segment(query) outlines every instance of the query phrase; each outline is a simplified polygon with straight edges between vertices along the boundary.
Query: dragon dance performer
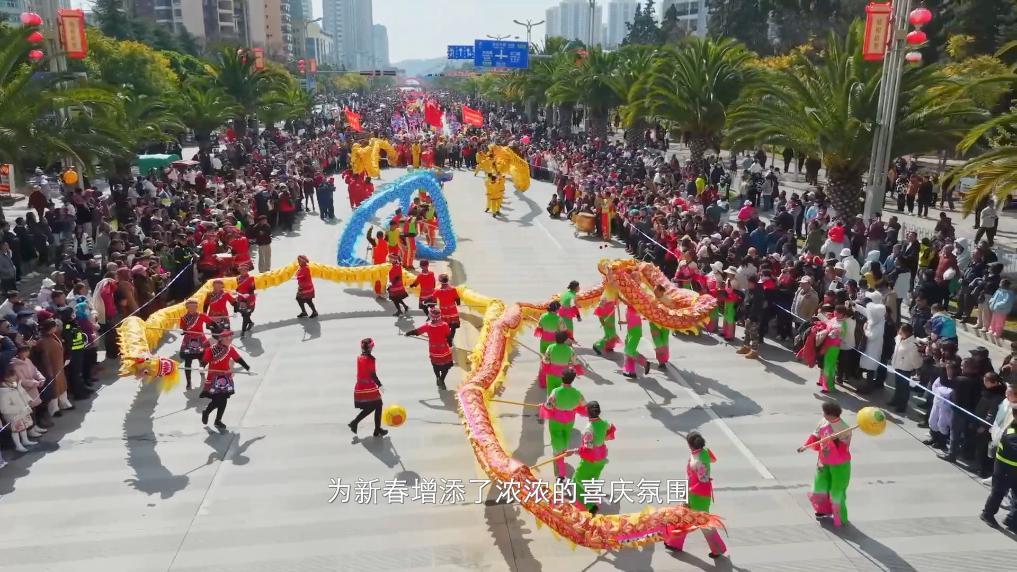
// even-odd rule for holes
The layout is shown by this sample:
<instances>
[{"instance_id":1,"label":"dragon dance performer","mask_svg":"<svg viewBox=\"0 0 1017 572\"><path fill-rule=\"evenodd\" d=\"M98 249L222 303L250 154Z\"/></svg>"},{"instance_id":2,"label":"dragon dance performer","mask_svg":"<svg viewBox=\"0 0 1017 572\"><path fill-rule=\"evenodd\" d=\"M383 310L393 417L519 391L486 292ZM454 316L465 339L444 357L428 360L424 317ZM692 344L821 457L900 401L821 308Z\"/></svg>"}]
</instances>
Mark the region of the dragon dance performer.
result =
<instances>
[{"instance_id":1,"label":"dragon dance performer","mask_svg":"<svg viewBox=\"0 0 1017 572\"><path fill-rule=\"evenodd\" d=\"M725 277L723 271L723 263L716 261L711 264L711 272L705 276L704 282L707 293L717 299L718 303L710 313L710 320L707 325L707 330L710 334L716 331L723 304L720 301L720 292L725 283Z\"/></svg>"},{"instance_id":2,"label":"dragon dance performer","mask_svg":"<svg viewBox=\"0 0 1017 572\"><path fill-rule=\"evenodd\" d=\"M388 261L390 251L385 232L378 230L375 237L371 237L372 227L367 234L367 240L371 246L372 258L372 264L377 265L383 264ZM383 284L380 280L376 280L374 284L374 289L376 296L380 298L387 284Z\"/></svg>"},{"instance_id":3,"label":"dragon dance performer","mask_svg":"<svg viewBox=\"0 0 1017 572\"><path fill-rule=\"evenodd\" d=\"M426 333L429 343L429 356L436 378L436 383L439 389L443 391L447 389L445 383L446 377L453 364L453 356L449 342L449 337L451 330L450 326L442 320L441 310L431 306L428 311L428 321L416 328L406 332L405 336L415 336Z\"/></svg>"},{"instance_id":4,"label":"dragon dance performer","mask_svg":"<svg viewBox=\"0 0 1017 572\"><path fill-rule=\"evenodd\" d=\"M563 319L570 339L575 341L574 332L574 325L573 318L582 321L580 312L576 302L576 294L579 290L580 286L578 281L572 280L568 285L566 290L560 297L561 308L557 311Z\"/></svg>"},{"instance_id":5,"label":"dragon dance performer","mask_svg":"<svg viewBox=\"0 0 1017 572\"><path fill-rule=\"evenodd\" d=\"M600 220L602 236L605 241L610 241L612 236L611 227L611 223L614 215L613 200L606 192L600 200Z\"/></svg>"},{"instance_id":6,"label":"dragon dance performer","mask_svg":"<svg viewBox=\"0 0 1017 572\"><path fill-rule=\"evenodd\" d=\"M427 244L434 247L438 226L436 207L424 191L421 198L423 212L422 221L423 228L425 235Z\"/></svg>"},{"instance_id":7,"label":"dragon dance performer","mask_svg":"<svg viewBox=\"0 0 1017 572\"><path fill-rule=\"evenodd\" d=\"M421 271L410 285L410 288L420 286L418 308L424 311L425 315L428 313L428 308L436 304L435 297L435 289L436 283L434 273L429 270L429 260L420 260Z\"/></svg>"},{"instance_id":8,"label":"dragon dance performer","mask_svg":"<svg viewBox=\"0 0 1017 572\"><path fill-rule=\"evenodd\" d=\"M373 413L374 417L374 429L373 436L378 437L385 436L389 432L381 428L382 407L383 403L381 393L382 384L376 373L376 358L371 354L375 344L371 338L366 338L361 341L361 354L357 359L357 364L356 384L354 390L354 406L362 411L347 425L355 435L359 422Z\"/></svg>"},{"instance_id":9,"label":"dragon dance performer","mask_svg":"<svg viewBox=\"0 0 1017 572\"><path fill-rule=\"evenodd\" d=\"M403 280L403 271L399 255L395 250L389 254L390 269L388 276L389 283L388 288L389 299L393 302L396 311L392 316L400 316L404 311L409 313L409 307L404 301L408 296Z\"/></svg>"},{"instance_id":10,"label":"dragon dance performer","mask_svg":"<svg viewBox=\"0 0 1017 572\"><path fill-rule=\"evenodd\" d=\"M502 214L500 212L501 205L504 199L505 187L505 180L504 176L490 172L485 182L485 188L487 204L484 212L490 212L494 218Z\"/></svg>"},{"instance_id":11,"label":"dragon dance performer","mask_svg":"<svg viewBox=\"0 0 1017 572\"><path fill-rule=\"evenodd\" d=\"M413 270L416 253L416 237L418 233L418 222L416 210L411 207L408 212L406 217L402 220L402 230L400 236L402 247L402 260L404 268Z\"/></svg>"},{"instance_id":12,"label":"dragon dance performer","mask_svg":"<svg viewBox=\"0 0 1017 572\"><path fill-rule=\"evenodd\" d=\"M304 254L297 257L298 263L298 268L296 273L297 287L296 300L301 310L297 317L302 318L307 317L314 318L318 317L318 313L314 304L315 290L311 273L309 266L309 260ZM310 307L312 312L309 317L306 311L305 304Z\"/></svg>"},{"instance_id":13,"label":"dragon dance performer","mask_svg":"<svg viewBox=\"0 0 1017 572\"><path fill-rule=\"evenodd\" d=\"M435 293L435 297L443 320L449 325L450 329L448 340L449 345L452 345L455 333L460 326L460 319L457 307L461 302L457 289L450 285L448 274L441 274L438 278L440 286Z\"/></svg>"},{"instance_id":14,"label":"dragon dance performer","mask_svg":"<svg viewBox=\"0 0 1017 572\"><path fill-rule=\"evenodd\" d=\"M551 392L548 396L546 401L540 408L539 417L546 420L553 453L555 457L567 450L576 414L586 415L586 407L585 400L581 392L571 386L576 377L576 371L571 368L566 368L561 377L562 385ZM567 475L567 467L564 456L554 461L556 475L559 480L565 479Z\"/></svg>"},{"instance_id":15,"label":"dragon dance performer","mask_svg":"<svg viewBox=\"0 0 1017 572\"><path fill-rule=\"evenodd\" d=\"M649 373L650 367L650 362L639 353L638 348L642 335L642 318L639 313L631 304L626 304L626 316L627 328L624 349L625 356L623 366L623 376L632 379L637 377L635 366L638 363L644 366L644 375Z\"/></svg>"},{"instance_id":16,"label":"dragon dance performer","mask_svg":"<svg viewBox=\"0 0 1017 572\"><path fill-rule=\"evenodd\" d=\"M246 371L250 371L250 367L232 344L233 333L229 330L225 330L213 335L215 342L204 350L202 362L208 366L206 377L200 397L209 398L210 402L202 412L202 423L207 425L209 416L212 410L216 410L215 426L220 429L225 429L225 424L221 421L228 400L235 392L235 386L233 377L232 362L240 364Z\"/></svg>"},{"instance_id":17,"label":"dragon dance performer","mask_svg":"<svg viewBox=\"0 0 1017 572\"><path fill-rule=\"evenodd\" d=\"M616 430L615 426L601 418L601 407L597 401L592 401L586 404L586 409L589 420L589 426L582 436L582 443L577 452L581 459L572 478L575 484L576 492L576 503L584 506L591 514L596 514L599 509L596 503L582 504L585 494L585 489L583 483L598 480L607 462L608 449L605 442L615 438Z\"/></svg>"},{"instance_id":18,"label":"dragon dance performer","mask_svg":"<svg viewBox=\"0 0 1017 572\"><path fill-rule=\"evenodd\" d=\"M542 358L541 371L543 372L548 395L562 384L562 375L567 368L572 368L578 373L582 373L582 368L577 364L576 353L568 342L568 333L560 330L555 335L555 342L549 345Z\"/></svg>"},{"instance_id":19,"label":"dragon dance performer","mask_svg":"<svg viewBox=\"0 0 1017 572\"><path fill-rule=\"evenodd\" d=\"M254 324L251 318L256 305L256 287L255 280L249 273L251 269L251 264L248 260L239 267L241 272L237 279L237 310L240 314L242 318L241 338L247 332L253 329Z\"/></svg>"},{"instance_id":20,"label":"dragon dance performer","mask_svg":"<svg viewBox=\"0 0 1017 572\"><path fill-rule=\"evenodd\" d=\"M826 402L822 404L823 417L816 430L797 451L802 452L810 447L818 452L817 468L812 491L808 497L814 508L817 518L833 516L834 526L840 527L848 520L848 512L846 502L846 493L850 481L851 467L851 457L850 450L851 432L846 433L821 444L816 443L822 439L849 428L847 424L841 419L842 409L840 405L834 402Z\"/></svg>"},{"instance_id":21,"label":"dragon dance performer","mask_svg":"<svg viewBox=\"0 0 1017 572\"><path fill-rule=\"evenodd\" d=\"M603 329L604 335L602 338L593 344L593 349L599 356L605 351L610 352L614 351L615 346L621 341L617 334L616 313L618 295L616 287L609 282L604 288L599 304L594 313L598 318Z\"/></svg>"},{"instance_id":22,"label":"dragon dance performer","mask_svg":"<svg viewBox=\"0 0 1017 572\"><path fill-rule=\"evenodd\" d=\"M214 329L226 330L230 330L230 312L228 311L227 304L231 305L236 309L237 302L233 295L224 290L224 283L222 279L215 279L213 282L213 291L206 297L203 310L212 320L215 324Z\"/></svg>"},{"instance_id":23,"label":"dragon dance performer","mask_svg":"<svg viewBox=\"0 0 1017 572\"><path fill-rule=\"evenodd\" d=\"M686 471L688 486L688 507L693 510L709 513L713 498L713 482L711 474L712 463L716 462L716 458L710 449L706 448L705 439L697 432L693 431L687 435L687 441L691 454L686 466ZM709 557L718 558L726 552L727 548L718 531L713 528L703 528L702 531L710 549ZM681 552L688 533L678 533L668 530L666 534L665 547L671 550Z\"/></svg>"},{"instance_id":24,"label":"dragon dance performer","mask_svg":"<svg viewBox=\"0 0 1017 572\"><path fill-rule=\"evenodd\" d=\"M534 331L534 335L540 339L539 346L539 353L542 359L538 375L538 382L541 387L546 387L546 370L543 361L543 357L546 353L548 348L555 343L557 333L565 328L564 320L559 316L560 302L552 300L549 304L545 313L539 318L537 326Z\"/></svg>"},{"instance_id":25,"label":"dragon dance performer","mask_svg":"<svg viewBox=\"0 0 1017 572\"><path fill-rule=\"evenodd\" d=\"M250 253L250 241L238 227L234 226L225 226L226 235L225 240L233 257L233 263L238 269L242 269L245 265L253 265Z\"/></svg>"},{"instance_id":26,"label":"dragon dance performer","mask_svg":"<svg viewBox=\"0 0 1017 572\"><path fill-rule=\"evenodd\" d=\"M185 368L186 390L192 389L192 371L191 367L195 359L200 361L204 355L208 341L204 330L205 326L212 326L213 320L206 314L198 311L198 303L196 299L190 298L185 303L186 313L179 319L179 327L183 332L180 352Z\"/></svg>"},{"instance_id":27,"label":"dragon dance performer","mask_svg":"<svg viewBox=\"0 0 1017 572\"><path fill-rule=\"evenodd\" d=\"M395 214L389 223L389 228L386 233L387 249L390 255L389 260L391 263L391 254L397 254L401 259L402 253L400 222L402 218L400 209L397 209Z\"/></svg>"},{"instance_id":28,"label":"dragon dance performer","mask_svg":"<svg viewBox=\"0 0 1017 572\"><path fill-rule=\"evenodd\" d=\"M670 355L669 348L669 344L670 332L668 328L659 325L654 322L649 321L651 339L655 349L655 355L658 362L659 369L666 370ZM666 288L661 285L657 285L654 291L658 303L666 307L671 306L666 296Z\"/></svg>"}]
</instances>

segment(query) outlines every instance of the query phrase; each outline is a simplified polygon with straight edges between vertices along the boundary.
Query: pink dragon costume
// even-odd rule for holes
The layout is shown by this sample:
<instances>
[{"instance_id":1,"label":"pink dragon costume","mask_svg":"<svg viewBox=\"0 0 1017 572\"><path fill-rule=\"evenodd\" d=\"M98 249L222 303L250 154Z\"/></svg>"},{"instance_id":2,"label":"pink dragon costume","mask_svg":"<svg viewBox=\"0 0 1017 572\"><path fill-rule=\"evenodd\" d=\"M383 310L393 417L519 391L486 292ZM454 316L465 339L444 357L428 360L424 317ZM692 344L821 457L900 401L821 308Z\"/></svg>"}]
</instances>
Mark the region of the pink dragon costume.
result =
<instances>
[{"instance_id":1,"label":"pink dragon costume","mask_svg":"<svg viewBox=\"0 0 1017 572\"><path fill-rule=\"evenodd\" d=\"M688 508L702 512L710 512L713 496L713 484L711 474L711 467L716 458L712 451L705 447L692 451L686 466L686 471L688 482ZM710 556L715 558L725 553L727 548L719 532L714 528L701 528L710 550ZM688 533L667 530L665 544L668 549L682 551Z\"/></svg>"},{"instance_id":2,"label":"pink dragon costume","mask_svg":"<svg viewBox=\"0 0 1017 572\"><path fill-rule=\"evenodd\" d=\"M818 517L833 516L835 526L839 527L848 520L846 501L846 492L850 481L851 465L850 443L851 437L850 432L820 444L815 444L824 438L844 430L850 427L838 417L835 421L822 420L814 433L809 436L804 446L818 451L817 468L812 491L808 496Z\"/></svg>"}]
</instances>

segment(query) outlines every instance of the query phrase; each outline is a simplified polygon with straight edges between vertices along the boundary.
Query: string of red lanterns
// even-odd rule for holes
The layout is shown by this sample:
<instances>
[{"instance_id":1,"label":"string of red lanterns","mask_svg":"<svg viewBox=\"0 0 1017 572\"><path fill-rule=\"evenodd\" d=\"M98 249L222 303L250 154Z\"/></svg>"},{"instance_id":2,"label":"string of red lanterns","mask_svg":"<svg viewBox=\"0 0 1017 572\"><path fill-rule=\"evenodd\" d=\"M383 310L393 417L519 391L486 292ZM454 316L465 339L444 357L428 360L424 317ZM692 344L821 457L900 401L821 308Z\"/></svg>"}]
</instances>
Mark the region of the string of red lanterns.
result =
<instances>
[{"instance_id":1,"label":"string of red lanterns","mask_svg":"<svg viewBox=\"0 0 1017 572\"><path fill-rule=\"evenodd\" d=\"M43 19L39 14L32 12L24 12L20 14L20 22L26 27L37 27L43 25ZM25 39L32 44L38 44L44 41L44 37L42 33L37 30L30 33ZM33 62L38 62L44 58L45 54L42 50L36 49L32 49L27 54L27 58Z\"/></svg>"},{"instance_id":2,"label":"string of red lanterns","mask_svg":"<svg viewBox=\"0 0 1017 572\"><path fill-rule=\"evenodd\" d=\"M906 39L907 44L915 48L925 44L928 40L928 35L920 29L931 22L933 18L932 12L923 3L918 7L910 12L908 18L909 23L916 28L907 34ZM922 53L914 49L905 54L905 60L909 63L916 64L922 62Z\"/></svg>"}]
</instances>

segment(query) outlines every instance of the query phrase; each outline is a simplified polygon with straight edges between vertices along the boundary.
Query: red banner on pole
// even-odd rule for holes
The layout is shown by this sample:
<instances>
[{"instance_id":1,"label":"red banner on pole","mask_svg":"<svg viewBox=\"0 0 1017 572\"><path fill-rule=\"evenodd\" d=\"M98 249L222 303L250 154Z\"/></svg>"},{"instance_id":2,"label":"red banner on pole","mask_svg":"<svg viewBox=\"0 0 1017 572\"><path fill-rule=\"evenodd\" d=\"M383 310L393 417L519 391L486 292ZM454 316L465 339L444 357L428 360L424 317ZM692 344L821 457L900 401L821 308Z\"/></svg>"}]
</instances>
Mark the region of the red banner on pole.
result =
<instances>
[{"instance_id":1,"label":"red banner on pole","mask_svg":"<svg viewBox=\"0 0 1017 572\"><path fill-rule=\"evenodd\" d=\"M426 123L438 129L440 129L442 125L442 117L443 113L440 107L434 101L428 101L425 106L424 118Z\"/></svg>"},{"instance_id":2,"label":"red banner on pole","mask_svg":"<svg viewBox=\"0 0 1017 572\"><path fill-rule=\"evenodd\" d=\"M315 58L310 58L308 61L308 72L311 73L316 73L317 71L317 62Z\"/></svg>"},{"instance_id":3,"label":"red banner on pole","mask_svg":"<svg viewBox=\"0 0 1017 572\"><path fill-rule=\"evenodd\" d=\"M869 61L882 61L885 56L887 46L889 42L892 6L890 3L880 3L872 2L865 7L866 19L862 49L863 59Z\"/></svg>"},{"instance_id":4,"label":"red banner on pole","mask_svg":"<svg viewBox=\"0 0 1017 572\"><path fill-rule=\"evenodd\" d=\"M262 71L265 67L265 63L264 48L253 48L252 51L254 55L254 67L256 71Z\"/></svg>"},{"instance_id":5,"label":"red banner on pole","mask_svg":"<svg viewBox=\"0 0 1017 572\"><path fill-rule=\"evenodd\" d=\"M57 11L58 31L61 46L66 53L66 57L72 59L83 59L87 56L88 50L86 27L84 12L80 9L62 9Z\"/></svg>"},{"instance_id":6,"label":"red banner on pole","mask_svg":"<svg viewBox=\"0 0 1017 572\"><path fill-rule=\"evenodd\" d=\"M466 124L477 127L483 127L483 117L482 112L464 105L462 107L462 120L464 124Z\"/></svg>"},{"instance_id":7,"label":"red banner on pole","mask_svg":"<svg viewBox=\"0 0 1017 572\"><path fill-rule=\"evenodd\" d=\"M347 107L343 109L348 123L353 130L357 132L362 132L363 130L361 124L361 115L352 111Z\"/></svg>"}]
</instances>

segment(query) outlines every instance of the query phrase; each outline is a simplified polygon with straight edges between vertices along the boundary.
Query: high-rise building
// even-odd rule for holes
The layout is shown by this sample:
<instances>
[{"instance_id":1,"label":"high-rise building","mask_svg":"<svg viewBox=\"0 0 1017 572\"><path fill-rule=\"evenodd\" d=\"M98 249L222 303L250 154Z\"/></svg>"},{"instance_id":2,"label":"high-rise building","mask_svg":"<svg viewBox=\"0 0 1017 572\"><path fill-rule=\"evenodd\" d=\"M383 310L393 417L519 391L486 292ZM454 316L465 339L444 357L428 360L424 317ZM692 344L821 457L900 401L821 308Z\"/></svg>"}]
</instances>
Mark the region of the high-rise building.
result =
<instances>
[{"instance_id":1,"label":"high-rise building","mask_svg":"<svg viewBox=\"0 0 1017 572\"><path fill-rule=\"evenodd\" d=\"M591 18L590 3L586 0L564 0L559 4L560 16L560 31L557 35L570 40L579 40L588 45L597 45L603 43L600 36L603 20L601 4L596 5Z\"/></svg>"},{"instance_id":2,"label":"high-rise building","mask_svg":"<svg viewBox=\"0 0 1017 572\"><path fill-rule=\"evenodd\" d=\"M244 0L130 0L124 4L130 16L152 22L157 26L174 33L178 33L186 30L197 39L199 43L206 44L227 41L244 40L244 31L238 24L238 9L241 20ZM1 4L9 0L0 0Z\"/></svg>"},{"instance_id":3,"label":"high-rise building","mask_svg":"<svg viewBox=\"0 0 1017 572\"><path fill-rule=\"evenodd\" d=\"M337 51L341 52L342 64L348 69L374 69L374 39L372 5L372 0L323 0L323 23L324 31L332 36Z\"/></svg>"},{"instance_id":4,"label":"high-rise building","mask_svg":"<svg viewBox=\"0 0 1017 572\"><path fill-rule=\"evenodd\" d=\"M606 47L611 48L615 48L619 46L626 36L628 31L627 24L631 24L634 19L636 10L639 5L638 0L612 0L608 5L608 15L606 39Z\"/></svg>"},{"instance_id":5,"label":"high-rise building","mask_svg":"<svg viewBox=\"0 0 1017 572\"><path fill-rule=\"evenodd\" d=\"M317 22L308 23L305 44L305 53L307 58L315 58L319 67L326 64L334 67L338 65L335 55L335 45L331 36L324 32L322 28Z\"/></svg>"},{"instance_id":6,"label":"high-rise building","mask_svg":"<svg viewBox=\"0 0 1017 572\"><path fill-rule=\"evenodd\" d=\"M660 11L658 17L662 20L670 7L675 6L679 20L688 34L702 37L706 36L709 16L709 0L663 0L660 7Z\"/></svg>"},{"instance_id":7,"label":"high-rise building","mask_svg":"<svg viewBox=\"0 0 1017 572\"><path fill-rule=\"evenodd\" d=\"M17 25L19 22L21 13L25 12L26 4L24 0L0 0L0 23L8 23L12 25Z\"/></svg>"},{"instance_id":8,"label":"high-rise building","mask_svg":"<svg viewBox=\"0 0 1017 572\"><path fill-rule=\"evenodd\" d=\"M291 0L264 0L264 20L266 57L277 60L288 60L299 54L297 48L299 39L294 34L294 19L292 15ZM257 21L250 21L249 28L257 25Z\"/></svg>"},{"instance_id":9,"label":"high-rise building","mask_svg":"<svg viewBox=\"0 0 1017 572\"><path fill-rule=\"evenodd\" d=\"M384 25L376 24L373 27L373 43L374 65L375 69L383 69L390 67L389 56L389 45L387 29Z\"/></svg>"},{"instance_id":10,"label":"high-rise building","mask_svg":"<svg viewBox=\"0 0 1017 572\"><path fill-rule=\"evenodd\" d=\"M561 10L559 6L554 6L547 9L545 16L545 38L556 37L561 36Z\"/></svg>"}]
</instances>

